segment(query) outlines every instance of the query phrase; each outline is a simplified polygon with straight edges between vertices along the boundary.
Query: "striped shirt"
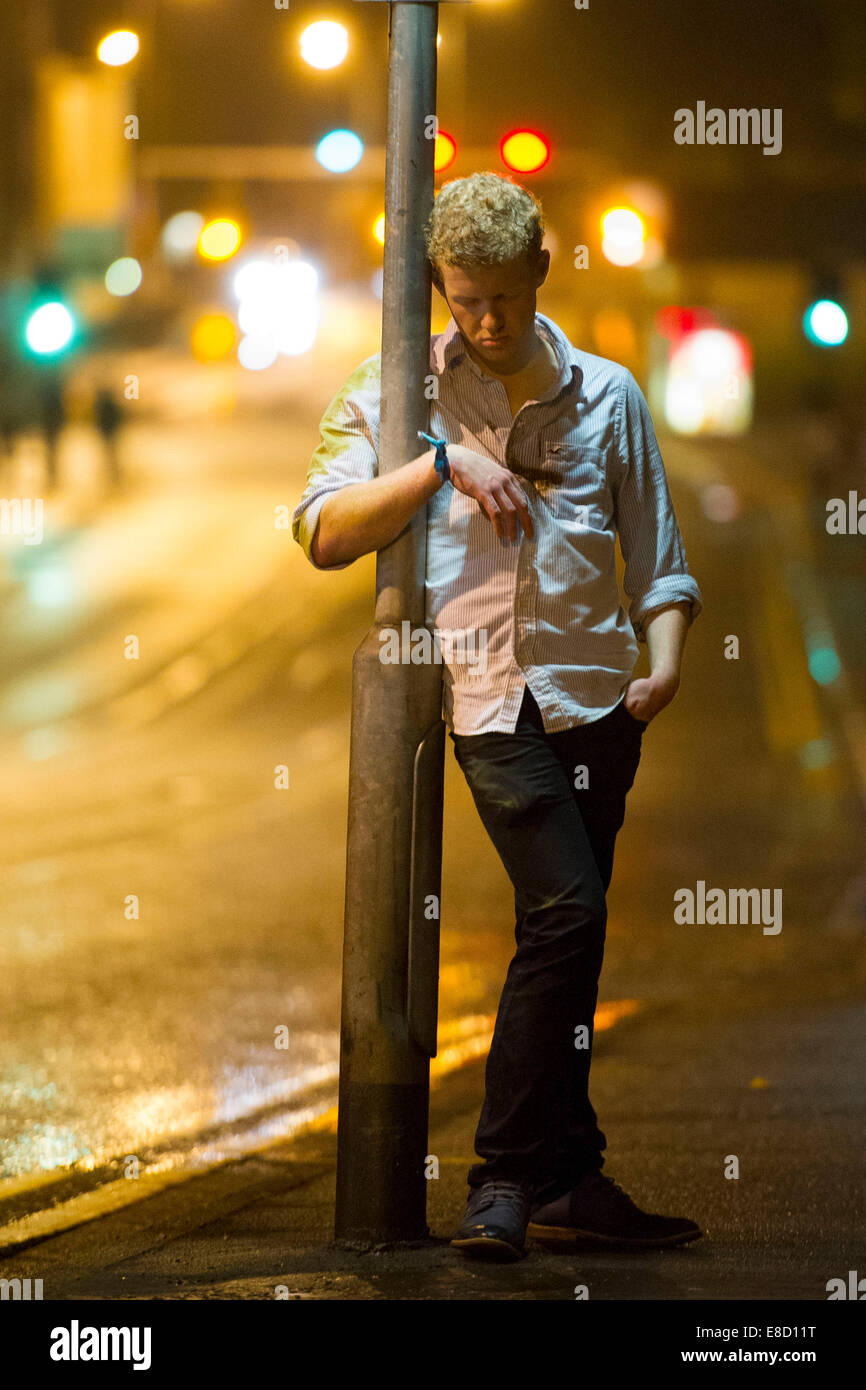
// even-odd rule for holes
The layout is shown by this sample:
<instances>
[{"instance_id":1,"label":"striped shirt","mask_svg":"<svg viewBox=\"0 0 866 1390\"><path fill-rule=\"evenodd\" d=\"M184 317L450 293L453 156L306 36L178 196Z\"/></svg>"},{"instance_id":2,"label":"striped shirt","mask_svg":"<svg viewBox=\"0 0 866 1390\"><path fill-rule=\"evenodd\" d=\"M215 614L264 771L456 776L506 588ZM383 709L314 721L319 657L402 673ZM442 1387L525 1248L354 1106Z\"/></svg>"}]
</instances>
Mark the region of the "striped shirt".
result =
<instances>
[{"instance_id":1,"label":"striped shirt","mask_svg":"<svg viewBox=\"0 0 866 1390\"><path fill-rule=\"evenodd\" d=\"M548 733L600 719L619 703L631 678L648 615L671 602L689 601L692 619L701 611L701 595L690 573L648 407L633 375L619 364L575 348L553 321L538 313L534 328L553 346L560 368L558 380L536 400L525 403L513 418L503 381L482 371L467 352L453 317L445 332L431 337L430 371L437 379L431 402L429 433L494 459L517 475L528 498L534 538L500 539L477 502L446 482L427 503L426 632L399 634L388 638L394 649L381 659L408 660L408 639L430 638L425 659L443 661L443 718L452 733L466 735L515 730L525 686L530 686ZM309 558L322 504L336 489L376 477L381 385L381 355L362 361L331 402L320 424L321 441L310 462L305 491L293 515L293 534ZM628 616L621 606L616 574L615 537L618 532L624 563L623 586L629 600Z\"/></svg>"}]
</instances>

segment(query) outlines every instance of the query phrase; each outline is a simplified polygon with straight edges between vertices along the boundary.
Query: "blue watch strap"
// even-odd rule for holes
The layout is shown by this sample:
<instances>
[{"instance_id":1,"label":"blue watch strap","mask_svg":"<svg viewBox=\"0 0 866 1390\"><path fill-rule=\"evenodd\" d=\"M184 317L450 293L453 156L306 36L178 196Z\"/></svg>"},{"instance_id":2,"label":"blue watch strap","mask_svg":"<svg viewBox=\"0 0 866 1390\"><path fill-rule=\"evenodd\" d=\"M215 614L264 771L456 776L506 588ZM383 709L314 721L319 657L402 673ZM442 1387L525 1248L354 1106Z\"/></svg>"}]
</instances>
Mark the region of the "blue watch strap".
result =
<instances>
[{"instance_id":1,"label":"blue watch strap","mask_svg":"<svg viewBox=\"0 0 866 1390\"><path fill-rule=\"evenodd\" d=\"M438 440L423 431L419 431L417 435L435 447L435 454L434 467L444 481L448 481L450 477L450 464L446 453L447 445L444 439Z\"/></svg>"}]
</instances>

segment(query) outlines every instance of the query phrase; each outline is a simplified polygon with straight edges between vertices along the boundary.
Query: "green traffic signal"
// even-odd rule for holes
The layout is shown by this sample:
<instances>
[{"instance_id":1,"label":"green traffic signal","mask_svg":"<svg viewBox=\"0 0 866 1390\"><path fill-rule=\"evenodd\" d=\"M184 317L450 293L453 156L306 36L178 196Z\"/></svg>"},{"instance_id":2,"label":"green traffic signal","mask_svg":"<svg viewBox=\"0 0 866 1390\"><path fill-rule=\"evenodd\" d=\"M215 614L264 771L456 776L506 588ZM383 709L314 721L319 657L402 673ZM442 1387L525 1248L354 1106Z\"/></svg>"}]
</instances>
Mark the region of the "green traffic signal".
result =
<instances>
[{"instance_id":1,"label":"green traffic signal","mask_svg":"<svg viewBox=\"0 0 866 1390\"><path fill-rule=\"evenodd\" d=\"M844 342L848 334L848 319L845 311L839 303L832 299L824 298L812 303L805 312L803 320L804 332L810 341L821 346L837 346Z\"/></svg>"},{"instance_id":2,"label":"green traffic signal","mask_svg":"<svg viewBox=\"0 0 866 1390\"><path fill-rule=\"evenodd\" d=\"M27 322L25 333L26 342L31 352L40 357L55 356L66 349L74 337L76 325L68 308L60 300L51 300L42 304L32 312Z\"/></svg>"}]
</instances>

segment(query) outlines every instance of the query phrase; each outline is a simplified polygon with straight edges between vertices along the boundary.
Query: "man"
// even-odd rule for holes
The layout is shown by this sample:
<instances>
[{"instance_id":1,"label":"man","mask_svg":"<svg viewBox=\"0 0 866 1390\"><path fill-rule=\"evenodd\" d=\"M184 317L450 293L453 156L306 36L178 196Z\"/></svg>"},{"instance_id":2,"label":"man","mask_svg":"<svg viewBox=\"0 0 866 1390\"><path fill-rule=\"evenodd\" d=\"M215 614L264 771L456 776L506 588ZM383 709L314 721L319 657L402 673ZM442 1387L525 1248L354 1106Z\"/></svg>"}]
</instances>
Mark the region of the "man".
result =
<instances>
[{"instance_id":1,"label":"man","mask_svg":"<svg viewBox=\"0 0 866 1390\"><path fill-rule=\"evenodd\" d=\"M452 1244L463 1253L506 1259L521 1258L527 1233L553 1247L585 1242L624 1249L677 1244L702 1235L693 1221L645 1214L601 1171L606 1143L587 1095L592 1037L615 841L647 725L676 694L686 630L702 603L690 575L647 405L631 373L615 363L574 348L553 321L536 312L536 296L548 273L541 208L532 193L499 174L481 173L446 184L438 194L426 233L434 283L453 314L446 332L432 338L430 365L439 389L431 405L430 434L448 441L449 480L429 450L385 476L376 476L381 357L369 357L352 375L325 414L303 497L294 514L293 532L315 566L338 569L394 540L420 506L428 506L427 623L437 630L478 634L472 662L445 655L442 715L480 815L515 889L517 950L507 974L486 1069L486 1096L477 1132L468 1206ZM620 536L629 615L620 606L615 567L615 534ZM639 639L648 643L651 675L632 681Z\"/></svg>"}]
</instances>

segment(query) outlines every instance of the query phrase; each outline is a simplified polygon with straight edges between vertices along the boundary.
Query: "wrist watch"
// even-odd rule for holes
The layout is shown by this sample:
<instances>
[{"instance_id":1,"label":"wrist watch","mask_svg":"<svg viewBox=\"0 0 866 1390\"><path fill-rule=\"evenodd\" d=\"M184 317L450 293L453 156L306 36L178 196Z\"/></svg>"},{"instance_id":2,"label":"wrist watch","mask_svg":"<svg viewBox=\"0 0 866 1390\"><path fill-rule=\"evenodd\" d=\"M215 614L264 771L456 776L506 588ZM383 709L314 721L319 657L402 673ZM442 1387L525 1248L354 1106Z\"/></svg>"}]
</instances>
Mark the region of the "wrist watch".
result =
<instances>
[{"instance_id":1,"label":"wrist watch","mask_svg":"<svg viewBox=\"0 0 866 1390\"><path fill-rule=\"evenodd\" d=\"M420 430L417 437L422 438L435 447L435 453L434 468L444 482L449 481L451 471L446 449L446 443L444 439L438 440Z\"/></svg>"}]
</instances>

